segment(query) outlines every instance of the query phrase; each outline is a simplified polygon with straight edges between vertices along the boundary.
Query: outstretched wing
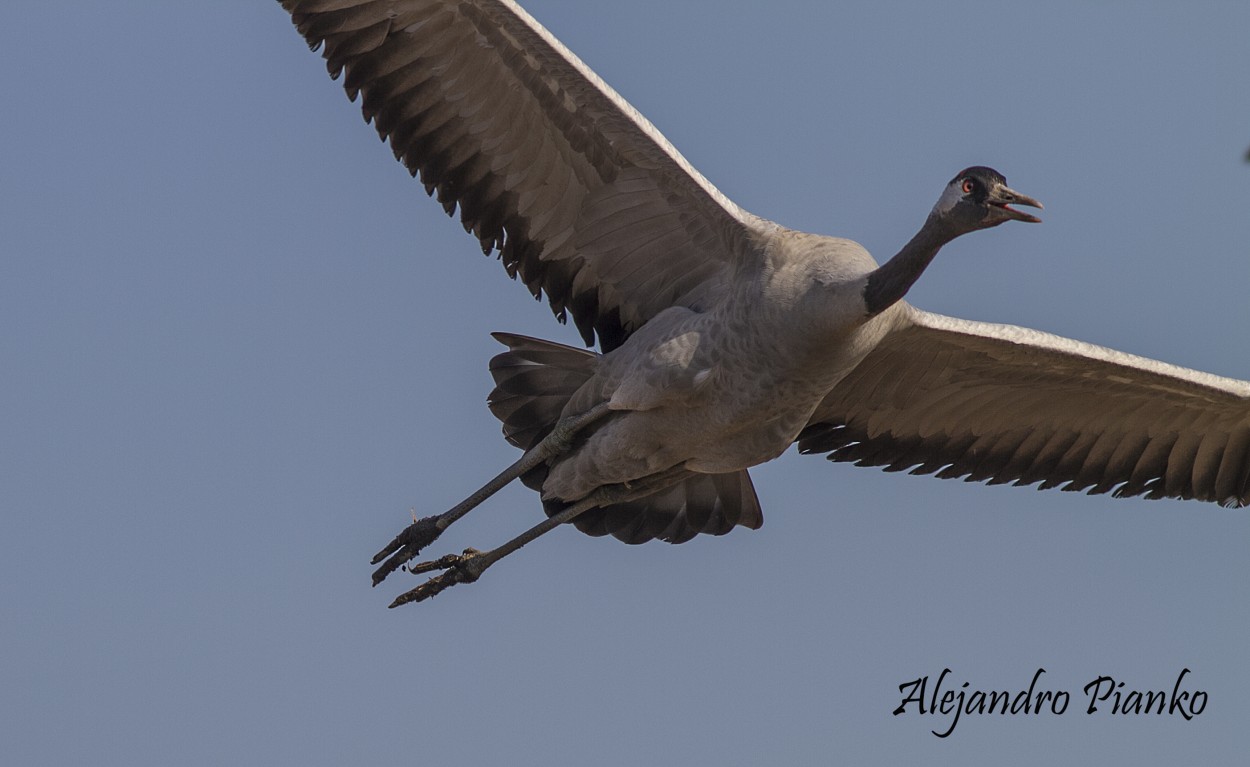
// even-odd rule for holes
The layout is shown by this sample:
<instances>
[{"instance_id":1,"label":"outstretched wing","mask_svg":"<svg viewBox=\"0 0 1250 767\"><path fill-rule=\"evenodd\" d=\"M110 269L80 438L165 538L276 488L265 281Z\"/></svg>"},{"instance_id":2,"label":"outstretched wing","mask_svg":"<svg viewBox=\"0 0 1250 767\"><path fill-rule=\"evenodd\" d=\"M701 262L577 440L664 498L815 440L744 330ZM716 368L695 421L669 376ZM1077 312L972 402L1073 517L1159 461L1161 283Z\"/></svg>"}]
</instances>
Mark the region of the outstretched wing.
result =
<instances>
[{"instance_id":1,"label":"outstretched wing","mask_svg":"<svg viewBox=\"0 0 1250 767\"><path fill-rule=\"evenodd\" d=\"M674 304L696 306L714 297L734 259L753 253L752 229L762 221L737 207L701 176L648 121L511 0L280 0L311 47L321 46L332 77L343 76L349 98L361 97L364 116L390 144L394 153L452 215L458 205L464 226L478 238L485 253L496 249L510 276L519 277L536 297L545 293L558 318L570 313L586 342L610 350L656 313Z\"/></svg>"},{"instance_id":2,"label":"outstretched wing","mask_svg":"<svg viewBox=\"0 0 1250 767\"><path fill-rule=\"evenodd\" d=\"M1028 329L953 319L903 306L898 325L866 359L824 399L798 440L803 453L828 453L829 459L941 477L1052 488L1154 498L1170 497L1210 501L1239 506L1250 503L1250 383L1207 374Z\"/></svg>"}]
</instances>

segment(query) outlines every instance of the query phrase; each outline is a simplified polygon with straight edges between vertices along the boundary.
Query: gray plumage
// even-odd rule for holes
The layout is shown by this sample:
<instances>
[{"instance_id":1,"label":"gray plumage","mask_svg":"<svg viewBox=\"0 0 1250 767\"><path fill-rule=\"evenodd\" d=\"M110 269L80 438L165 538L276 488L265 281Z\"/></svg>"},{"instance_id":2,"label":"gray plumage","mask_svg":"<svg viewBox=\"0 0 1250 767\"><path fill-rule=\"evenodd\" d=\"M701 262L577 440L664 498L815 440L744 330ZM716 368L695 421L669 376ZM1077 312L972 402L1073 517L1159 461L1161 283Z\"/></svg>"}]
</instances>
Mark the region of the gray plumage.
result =
<instances>
[{"instance_id":1,"label":"gray plumage","mask_svg":"<svg viewBox=\"0 0 1250 767\"><path fill-rule=\"evenodd\" d=\"M723 535L739 524L755 530L762 524L762 513L749 474L744 470L721 474L696 474L662 492L634 501L615 504L585 512L572 522L580 531L592 535L611 535L624 542L633 544L655 539L681 544L699 534ZM492 413L502 422L505 438L515 446L527 451L548 434L572 398L595 375L599 356L586 350L512 334L496 333L495 338L510 348L492 359L489 367L496 384L488 399ZM548 477L548 466L543 464L521 477L524 484L539 491ZM547 510L554 513L563 503L547 501Z\"/></svg>"},{"instance_id":2,"label":"gray plumage","mask_svg":"<svg viewBox=\"0 0 1250 767\"><path fill-rule=\"evenodd\" d=\"M1013 220L1037 221L1010 204L1041 205L1007 187L1001 173L969 167L952 179L918 234L882 267L855 242L793 231L743 211L707 182L651 125L513 2L506 0L281 0L310 45L321 46L329 67L403 163L488 252L497 251L506 270L576 325L588 346L597 342L604 355L518 336L497 336L509 348L490 363L496 386L489 401L510 442L526 450L539 444L558 421L608 402L611 414L587 427L568 450L525 473L551 515L605 487L646 489L575 517L578 528L635 543L655 538L677 542L763 521L746 468L777 456L797 440L801 451L895 471L1150 497L1190 498L1240 506L1250 502L1250 385L1022 328L964 321L921 312L900 299L943 246L962 234ZM667 477L663 491L640 480Z\"/></svg>"}]
</instances>

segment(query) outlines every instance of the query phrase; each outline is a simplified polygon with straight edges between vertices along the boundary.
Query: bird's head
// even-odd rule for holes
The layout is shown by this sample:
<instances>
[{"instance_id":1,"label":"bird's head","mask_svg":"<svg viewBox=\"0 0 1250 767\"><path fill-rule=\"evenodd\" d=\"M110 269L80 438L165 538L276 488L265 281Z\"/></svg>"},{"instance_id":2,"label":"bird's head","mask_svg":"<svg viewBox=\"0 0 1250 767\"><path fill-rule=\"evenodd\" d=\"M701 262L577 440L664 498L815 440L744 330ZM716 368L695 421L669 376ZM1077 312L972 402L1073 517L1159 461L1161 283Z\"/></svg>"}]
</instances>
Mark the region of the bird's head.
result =
<instances>
[{"instance_id":1,"label":"bird's head","mask_svg":"<svg viewBox=\"0 0 1250 767\"><path fill-rule=\"evenodd\" d=\"M919 231L894 257L869 275L864 290L864 301L868 317L877 316L902 298L944 245L967 233L996 226L1010 220L1040 223L1040 219L1011 206L1024 205L1041 209L1043 204L1007 187L1004 175L988 167L974 166L961 171L949 183Z\"/></svg>"},{"instance_id":2,"label":"bird's head","mask_svg":"<svg viewBox=\"0 0 1250 767\"><path fill-rule=\"evenodd\" d=\"M954 225L960 233L989 228L1011 220L1040 223L1039 218L1011 207L1015 204L1041 209L1042 205L1039 201L1010 189L1003 175L994 169L982 166L975 166L963 170L950 181L931 214L944 223Z\"/></svg>"}]
</instances>

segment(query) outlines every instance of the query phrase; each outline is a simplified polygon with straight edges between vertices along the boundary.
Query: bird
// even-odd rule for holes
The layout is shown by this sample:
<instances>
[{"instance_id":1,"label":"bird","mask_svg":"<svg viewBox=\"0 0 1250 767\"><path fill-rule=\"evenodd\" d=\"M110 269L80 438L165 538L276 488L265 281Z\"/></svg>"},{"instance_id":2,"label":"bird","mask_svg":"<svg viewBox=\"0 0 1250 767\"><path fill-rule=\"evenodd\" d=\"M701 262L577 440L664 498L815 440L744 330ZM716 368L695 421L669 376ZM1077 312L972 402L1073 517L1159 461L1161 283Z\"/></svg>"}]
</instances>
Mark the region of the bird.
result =
<instances>
[{"instance_id":1,"label":"bird","mask_svg":"<svg viewBox=\"0 0 1250 767\"><path fill-rule=\"evenodd\" d=\"M474 582L499 560L560 525L634 544L655 540L677 543L763 524L761 507L748 470L797 445L799 452L896 472L1130 497L1190 499L1240 507L1250 503L1250 383L1193 370L1030 329L943 316L918 309L903 299L942 248L963 235L1009 222L1039 223L1040 201L1012 189L1001 172L981 165L955 173L913 237L881 265L856 241L790 229L741 209L698 172L656 128L513 0L280 0L298 30L406 168L511 276L577 328L586 349L509 333L493 334L506 349L491 359L489 407L522 457L465 500L443 513L414 520L373 557L375 587L400 568L431 577L395 598L391 606L423 601L455 585ZM413 563L450 525L516 479L538 492L546 519L499 546Z\"/></svg>"}]
</instances>

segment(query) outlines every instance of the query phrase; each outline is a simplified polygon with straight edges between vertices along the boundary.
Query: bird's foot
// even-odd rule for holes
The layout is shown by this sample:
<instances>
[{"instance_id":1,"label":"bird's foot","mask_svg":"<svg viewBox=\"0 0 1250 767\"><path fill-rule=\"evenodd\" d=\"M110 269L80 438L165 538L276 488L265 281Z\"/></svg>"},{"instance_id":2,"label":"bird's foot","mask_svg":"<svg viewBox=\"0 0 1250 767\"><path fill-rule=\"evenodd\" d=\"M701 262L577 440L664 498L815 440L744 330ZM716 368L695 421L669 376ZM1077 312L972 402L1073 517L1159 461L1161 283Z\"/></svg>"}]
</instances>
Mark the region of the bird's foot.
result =
<instances>
[{"instance_id":1,"label":"bird's foot","mask_svg":"<svg viewBox=\"0 0 1250 767\"><path fill-rule=\"evenodd\" d=\"M393 538L391 542L372 558L371 564L383 564L373 573L372 582L375 587L392 573L420 554L421 550L432 544L442 533L443 527L438 524L440 516L430 516L415 521Z\"/></svg>"},{"instance_id":2,"label":"bird's foot","mask_svg":"<svg viewBox=\"0 0 1250 767\"><path fill-rule=\"evenodd\" d=\"M434 560L419 563L407 567L408 572L416 574L439 570L443 571L419 586L400 595L388 606L392 608L411 602L419 602L437 595L446 589L459 583L470 583L476 581L491 563L483 553L473 548L467 548L460 555L450 554Z\"/></svg>"}]
</instances>

